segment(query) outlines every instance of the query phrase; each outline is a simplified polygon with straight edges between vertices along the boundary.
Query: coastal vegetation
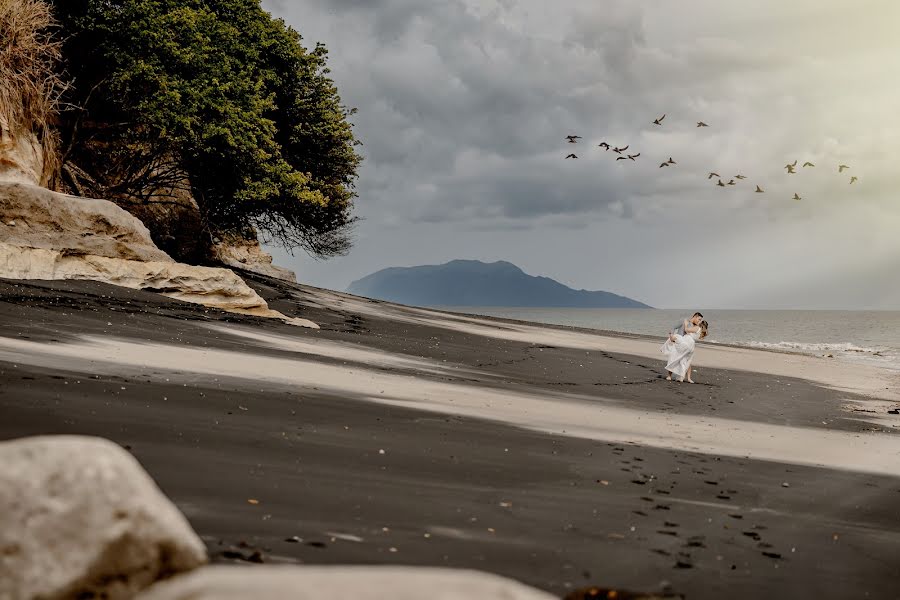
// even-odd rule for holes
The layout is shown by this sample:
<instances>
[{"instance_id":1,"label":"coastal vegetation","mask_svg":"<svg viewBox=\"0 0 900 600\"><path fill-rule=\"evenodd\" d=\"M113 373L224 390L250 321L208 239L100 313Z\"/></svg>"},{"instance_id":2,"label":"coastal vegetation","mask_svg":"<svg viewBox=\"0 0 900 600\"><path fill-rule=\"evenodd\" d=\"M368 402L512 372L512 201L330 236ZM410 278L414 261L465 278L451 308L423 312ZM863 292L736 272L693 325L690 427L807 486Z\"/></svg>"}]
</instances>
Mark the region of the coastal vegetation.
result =
<instances>
[{"instance_id":1,"label":"coastal vegetation","mask_svg":"<svg viewBox=\"0 0 900 600\"><path fill-rule=\"evenodd\" d=\"M0 57L4 119L11 110L15 119L26 122L44 144L49 185L74 194L110 199L126 207L186 194L196 202L205 235L211 240L230 232L256 236L290 249L301 248L318 257L344 254L351 245L356 176L361 159L350 120L354 111L343 104L327 67L327 50L321 43L308 49L299 33L262 9L258 0L49 0L0 0L0 23L4 42ZM11 42L8 32L19 28L32 40ZM27 55L15 50L21 47L32 48Z\"/></svg>"}]
</instances>

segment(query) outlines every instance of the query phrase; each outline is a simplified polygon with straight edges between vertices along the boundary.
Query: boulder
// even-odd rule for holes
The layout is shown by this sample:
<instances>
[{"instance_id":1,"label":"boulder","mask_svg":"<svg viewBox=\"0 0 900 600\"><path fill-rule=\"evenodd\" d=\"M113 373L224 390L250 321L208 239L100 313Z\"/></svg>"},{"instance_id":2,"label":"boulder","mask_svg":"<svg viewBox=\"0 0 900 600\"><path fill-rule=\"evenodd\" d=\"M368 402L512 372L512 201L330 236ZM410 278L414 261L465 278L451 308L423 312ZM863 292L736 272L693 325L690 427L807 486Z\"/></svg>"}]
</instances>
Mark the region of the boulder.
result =
<instances>
[{"instance_id":1,"label":"boulder","mask_svg":"<svg viewBox=\"0 0 900 600\"><path fill-rule=\"evenodd\" d=\"M213 246L213 253L215 260L227 266L241 269L294 283L297 282L296 274L291 270L273 265L273 257L263 250L253 231L245 236L230 234L225 235Z\"/></svg>"},{"instance_id":2,"label":"boulder","mask_svg":"<svg viewBox=\"0 0 900 600\"><path fill-rule=\"evenodd\" d=\"M326 598L352 598L362 600L418 600L425 598L432 600L551 600L554 596L503 577L476 571L438 568L381 566L209 566L155 585L138 596L136 600L243 600L250 598L257 600L316 600Z\"/></svg>"},{"instance_id":3,"label":"boulder","mask_svg":"<svg viewBox=\"0 0 900 600\"><path fill-rule=\"evenodd\" d=\"M198 567L207 561L205 546L176 507L166 498L136 460L118 445L104 439L75 436L43 436L0 443L0 598L40 598L45 600L87 598L126 599L160 579Z\"/></svg>"}]
</instances>

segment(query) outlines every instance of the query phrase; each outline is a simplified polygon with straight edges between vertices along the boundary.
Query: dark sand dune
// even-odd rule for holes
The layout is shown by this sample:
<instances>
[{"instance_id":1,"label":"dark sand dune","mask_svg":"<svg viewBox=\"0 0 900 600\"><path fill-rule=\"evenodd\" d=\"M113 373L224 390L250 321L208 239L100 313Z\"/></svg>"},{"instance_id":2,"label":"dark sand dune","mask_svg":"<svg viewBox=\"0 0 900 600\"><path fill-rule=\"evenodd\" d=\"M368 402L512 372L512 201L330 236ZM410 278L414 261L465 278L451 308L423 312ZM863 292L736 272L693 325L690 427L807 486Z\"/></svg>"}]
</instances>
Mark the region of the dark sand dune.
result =
<instances>
[{"instance_id":1,"label":"dark sand dune","mask_svg":"<svg viewBox=\"0 0 900 600\"><path fill-rule=\"evenodd\" d=\"M589 397L607 410L631 409L672 418L673 427L714 417L757 427L776 427L890 444L900 439L852 417L840 407L850 396L797 379L702 368L702 386L668 384L659 377L659 364L647 358L496 339L435 327L413 310L252 276L251 283L275 310L319 322L319 332L273 321L222 313L148 294L87 282L0 282L0 439L55 432L105 436L129 448L188 517L217 561L248 559L275 562L443 565L496 572L557 593L590 584L653 591L666 586L688 598L900 598L900 479L882 467L870 475L864 465L886 457L859 455L860 470L805 466L789 457L776 461L558 435L444 411L422 411L398 392L393 406L373 401L381 390L353 394L332 383L310 386L236 370L231 375L157 366L159 348L195 349L294 362L300 371L315 362L323 375L339 368L357 377L405 378L424 389L449 384L463 396L500 392L515 399L528 394L561 403L561 393ZM79 342L86 336L147 345L147 368L81 360L14 353L11 349ZM277 347L252 334L297 339L296 347ZM316 343L322 354L303 348Z\"/></svg>"}]
</instances>

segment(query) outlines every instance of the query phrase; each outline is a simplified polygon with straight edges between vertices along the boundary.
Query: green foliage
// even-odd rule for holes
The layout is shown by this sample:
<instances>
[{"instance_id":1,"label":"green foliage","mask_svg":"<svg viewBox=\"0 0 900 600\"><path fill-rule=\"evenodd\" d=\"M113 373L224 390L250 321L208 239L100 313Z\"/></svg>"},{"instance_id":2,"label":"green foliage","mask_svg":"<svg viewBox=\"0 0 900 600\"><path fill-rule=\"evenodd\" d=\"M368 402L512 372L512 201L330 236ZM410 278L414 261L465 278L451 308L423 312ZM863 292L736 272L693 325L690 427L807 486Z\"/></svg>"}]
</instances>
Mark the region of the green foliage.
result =
<instances>
[{"instance_id":1,"label":"green foliage","mask_svg":"<svg viewBox=\"0 0 900 600\"><path fill-rule=\"evenodd\" d=\"M110 194L136 197L186 180L212 230L229 231L256 228L267 238L290 248L300 246L318 257L339 254L348 250L355 177L360 161L349 117L353 112L342 106L336 87L328 76L326 48L305 49L299 34L261 9L258 0L56 0L53 4L66 36L64 52L74 84L69 102L80 109L70 112L63 129L68 149L66 157L93 181L102 182Z\"/></svg>"}]
</instances>

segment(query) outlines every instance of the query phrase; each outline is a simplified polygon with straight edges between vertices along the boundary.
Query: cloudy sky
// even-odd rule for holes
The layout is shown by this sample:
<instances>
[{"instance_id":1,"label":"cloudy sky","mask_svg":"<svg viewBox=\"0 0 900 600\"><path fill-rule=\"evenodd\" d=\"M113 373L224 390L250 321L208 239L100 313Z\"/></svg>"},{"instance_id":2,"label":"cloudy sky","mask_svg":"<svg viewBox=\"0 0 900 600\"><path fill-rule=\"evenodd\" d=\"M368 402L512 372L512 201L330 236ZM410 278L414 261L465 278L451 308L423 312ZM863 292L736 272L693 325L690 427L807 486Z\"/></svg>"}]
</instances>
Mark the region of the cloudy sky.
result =
<instances>
[{"instance_id":1,"label":"cloudy sky","mask_svg":"<svg viewBox=\"0 0 900 600\"><path fill-rule=\"evenodd\" d=\"M360 109L354 120L365 158L358 185L356 244L349 256L323 261L276 251L276 261L295 269L301 281L336 289L383 267L441 263L457 258L512 261L530 274L550 276L572 287L615 291L662 308L900 308L900 117L900 43L896 35L900 4L895 0L760 0L750 3L703 0L315 0L263 0L263 6L295 27L310 46L321 40L329 47L331 71L346 104ZM635 162L619 161L596 145L604 140L642 154ZM748 176L735 187L719 188L706 178L708 171ZM788 176L785 163L812 161L816 166ZM564 143L569 133L584 136L577 146ZM678 165L658 168L670 155ZM666 113L662 128L650 121ZM852 167L839 176L841 162ZM563 160L573 150L580 159Z\"/></svg>"}]
</instances>

